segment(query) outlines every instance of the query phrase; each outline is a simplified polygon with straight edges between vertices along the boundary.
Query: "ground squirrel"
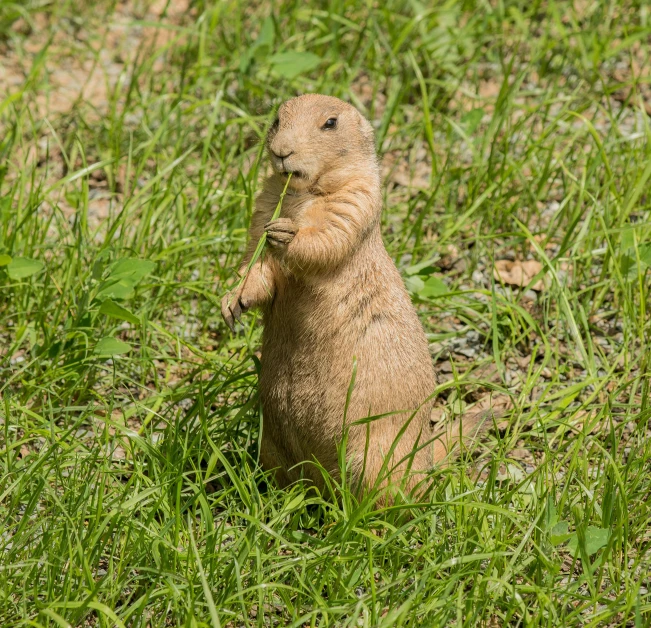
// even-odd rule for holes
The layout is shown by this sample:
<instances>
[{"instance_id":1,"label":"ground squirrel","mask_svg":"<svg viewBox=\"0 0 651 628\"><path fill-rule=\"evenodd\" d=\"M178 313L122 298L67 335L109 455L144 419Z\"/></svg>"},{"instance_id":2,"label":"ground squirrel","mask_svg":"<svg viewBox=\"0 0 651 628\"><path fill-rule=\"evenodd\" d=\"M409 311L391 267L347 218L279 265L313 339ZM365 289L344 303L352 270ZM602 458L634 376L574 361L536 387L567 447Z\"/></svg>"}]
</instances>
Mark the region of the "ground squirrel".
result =
<instances>
[{"instance_id":1,"label":"ground squirrel","mask_svg":"<svg viewBox=\"0 0 651 628\"><path fill-rule=\"evenodd\" d=\"M398 434L412 416L388 464L402 474L408 465L402 460L418 446L431 442L411 457L411 470L423 471L445 458L447 449L458 437L456 428L434 441L430 424L431 400L436 381L426 336L396 266L386 251L380 234L381 179L372 126L354 107L334 97L308 94L283 103L265 141L274 173L266 181L257 201L249 233L249 244L241 271L245 269L263 232L267 234L265 254L253 265L241 287L224 297L221 312L230 328L248 308L261 307L264 323L259 391L263 409L261 461L264 468L275 469L278 482L283 486L303 475L322 487L323 481L315 460L330 473L338 476L337 444L341 441L344 411L355 358L357 362L356 379L346 414L347 424L371 416L388 415L370 423L350 427L346 453L353 478L364 488L374 483ZM271 220L290 172L290 180L279 219ZM463 427L468 434L474 419Z\"/></svg>"}]
</instances>

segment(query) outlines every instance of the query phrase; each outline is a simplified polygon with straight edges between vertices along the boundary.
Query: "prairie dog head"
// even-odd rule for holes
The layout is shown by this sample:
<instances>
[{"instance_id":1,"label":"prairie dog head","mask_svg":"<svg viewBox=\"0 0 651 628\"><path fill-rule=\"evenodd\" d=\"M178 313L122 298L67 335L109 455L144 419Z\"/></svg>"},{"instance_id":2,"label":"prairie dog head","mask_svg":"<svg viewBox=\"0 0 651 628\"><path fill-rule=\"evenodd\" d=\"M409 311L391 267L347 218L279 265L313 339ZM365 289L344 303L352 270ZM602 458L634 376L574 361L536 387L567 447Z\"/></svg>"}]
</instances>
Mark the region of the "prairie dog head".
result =
<instances>
[{"instance_id":1,"label":"prairie dog head","mask_svg":"<svg viewBox=\"0 0 651 628\"><path fill-rule=\"evenodd\" d=\"M266 144L273 169L283 180L291 173L290 187L297 191L320 189L325 192L333 191L352 178L362 174L367 177L378 170L372 126L354 107L335 97L313 94L306 94L285 102L280 106L277 117L269 131Z\"/></svg>"}]
</instances>

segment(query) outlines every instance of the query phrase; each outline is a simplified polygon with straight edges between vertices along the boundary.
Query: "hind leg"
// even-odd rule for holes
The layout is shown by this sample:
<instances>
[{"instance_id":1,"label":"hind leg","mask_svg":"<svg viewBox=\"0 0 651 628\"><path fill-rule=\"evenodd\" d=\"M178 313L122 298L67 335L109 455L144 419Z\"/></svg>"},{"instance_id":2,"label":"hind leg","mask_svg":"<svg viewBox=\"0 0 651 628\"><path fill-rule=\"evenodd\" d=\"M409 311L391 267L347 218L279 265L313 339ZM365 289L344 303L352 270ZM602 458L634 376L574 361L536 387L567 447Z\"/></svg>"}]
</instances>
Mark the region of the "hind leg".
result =
<instances>
[{"instance_id":1,"label":"hind leg","mask_svg":"<svg viewBox=\"0 0 651 628\"><path fill-rule=\"evenodd\" d=\"M287 471L289 466L285 458L276 446L272 438L263 431L260 454L260 460L263 468L267 471L273 471L278 485L283 488L289 485L292 481Z\"/></svg>"},{"instance_id":2,"label":"hind leg","mask_svg":"<svg viewBox=\"0 0 651 628\"><path fill-rule=\"evenodd\" d=\"M391 458L387 460L385 452L389 452L393 443L385 433L374 440L371 433L371 440L374 444L365 443L365 452L358 451L354 457L352 467L353 485L361 495L378 489L382 495L378 502L384 504L391 504L397 494L403 493L417 499L426 491L428 471L433 467L433 450L437 449L437 444L423 440L420 434L405 433L394 449ZM377 444L380 438L384 438L383 448Z\"/></svg>"}]
</instances>

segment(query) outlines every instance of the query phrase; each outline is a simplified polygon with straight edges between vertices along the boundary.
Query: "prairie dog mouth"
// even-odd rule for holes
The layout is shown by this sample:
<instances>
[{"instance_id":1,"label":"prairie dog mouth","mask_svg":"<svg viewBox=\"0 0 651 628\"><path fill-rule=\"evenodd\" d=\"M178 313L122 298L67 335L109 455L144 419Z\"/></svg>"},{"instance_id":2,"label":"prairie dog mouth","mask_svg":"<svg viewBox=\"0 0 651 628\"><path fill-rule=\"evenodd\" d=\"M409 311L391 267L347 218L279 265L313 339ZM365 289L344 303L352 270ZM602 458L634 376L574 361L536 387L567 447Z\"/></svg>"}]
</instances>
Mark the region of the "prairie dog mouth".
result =
<instances>
[{"instance_id":1,"label":"prairie dog mouth","mask_svg":"<svg viewBox=\"0 0 651 628\"><path fill-rule=\"evenodd\" d=\"M301 171L297 170L284 170L279 172L280 176L287 177L291 174L293 178L305 178L305 176Z\"/></svg>"}]
</instances>

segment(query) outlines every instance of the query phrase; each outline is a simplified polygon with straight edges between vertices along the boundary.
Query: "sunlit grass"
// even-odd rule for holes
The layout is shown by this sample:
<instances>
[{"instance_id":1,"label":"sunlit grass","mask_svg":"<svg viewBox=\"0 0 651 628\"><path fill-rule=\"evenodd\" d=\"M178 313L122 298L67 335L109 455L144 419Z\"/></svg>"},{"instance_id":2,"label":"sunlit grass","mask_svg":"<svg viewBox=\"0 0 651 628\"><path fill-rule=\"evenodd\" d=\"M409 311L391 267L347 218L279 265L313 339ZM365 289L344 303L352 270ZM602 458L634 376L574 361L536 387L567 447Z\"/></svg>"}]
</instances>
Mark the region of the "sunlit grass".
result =
<instances>
[{"instance_id":1,"label":"sunlit grass","mask_svg":"<svg viewBox=\"0 0 651 628\"><path fill-rule=\"evenodd\" d=\"M645 3L420 3L389 1L371 10L363 3L270 3L198 2L176 13L171 1L154 15L150 4L0 2L0 82L24 63L20 80L0 83L0 619L1 625L442 626L446 625L647 626L651 618L649 378L650 151L648 56L651 28ZM328 93L350 100L374 122L385 175L384 241L413 291L440 374L439 404L449 415L463 413L488 394L510 398L513 409L488 437L477 456L433 473L433 492L405 516L404 507L383 508L338 489L322 496L300 485L280 491L257 462L260 414L256 393L259 322L249 313L237 334L230 334L218 313L221 296L234 285L264 161L262 141L276 104L304 90ZM538 293L508 288L492 277L493 260L507 258L539 260L546 288ZM98 64L106 72L88 96L61 105L61 67L74 67L75 58ZM101 52L114 33L118 43L108 58Z\"/></svg>"}]
</instances>

